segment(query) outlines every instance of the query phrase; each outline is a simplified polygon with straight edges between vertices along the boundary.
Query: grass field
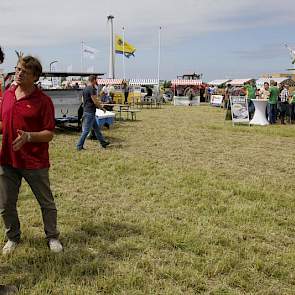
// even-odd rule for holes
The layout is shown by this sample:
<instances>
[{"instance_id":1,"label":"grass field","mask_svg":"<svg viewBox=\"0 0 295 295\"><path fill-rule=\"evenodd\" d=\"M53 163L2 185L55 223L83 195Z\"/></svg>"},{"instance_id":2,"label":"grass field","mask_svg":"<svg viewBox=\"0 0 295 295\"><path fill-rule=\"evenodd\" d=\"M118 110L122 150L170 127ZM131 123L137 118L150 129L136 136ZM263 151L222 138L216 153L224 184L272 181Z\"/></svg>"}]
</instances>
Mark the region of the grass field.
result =
<instances>
[{"instance_id":1,"label":"grass field","mask_svg":"<svg viewBox=\"0 0 295 295\"><path fill-rule=\"evenodd\" d=\"M178 107L166 106L161 109L144 110L138 114L138 121L117 122L112 129L104 132L112 144L107 150L98 147L96 142L88 140L85 151L77 152L74 148L80 134L71 132L57 132L51 147L51 181L58 208L59 226L65 250L61 255L50 254L44 240L40 210L28 187L23 184L19 201L19 211L22 227L22 242L11 257L0 256L0 283L17 284L21 294L169 294L256 294L291 295L295 293L295 125L262 127L232 126L230 122L224 122L224 112L220 109L206 106L194 107Z\"/></svg>"}]
</instances>

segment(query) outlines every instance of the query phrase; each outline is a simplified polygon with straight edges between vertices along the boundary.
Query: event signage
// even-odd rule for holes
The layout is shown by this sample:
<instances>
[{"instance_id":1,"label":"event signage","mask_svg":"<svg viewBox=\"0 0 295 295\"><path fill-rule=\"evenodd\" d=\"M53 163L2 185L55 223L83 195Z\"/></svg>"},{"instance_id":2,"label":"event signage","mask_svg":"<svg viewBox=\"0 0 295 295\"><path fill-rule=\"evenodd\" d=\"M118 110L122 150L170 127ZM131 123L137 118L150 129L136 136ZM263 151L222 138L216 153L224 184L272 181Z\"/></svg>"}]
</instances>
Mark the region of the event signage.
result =
<instances>
[{"instance_id":1,"label":"event signage","mask_svg":"<svg viewBox=\"0 0 295 295\"><path fill-rule=\"evenodd\" d=\"M223 99L223 95L211 95L211 102L210 100L211 105L216 106L222 106Z\"/></svg>"},{"instance_id":2,"label":"event signage","mask_svg":"<svg viewBox=\"0 0 295 295\"><path fill-rule=\"evenodd\" d=\"M248 106L247 97L245 96L230 96L230 102L231 108L232 120L233 124L238 123L245 123L249 124L249 117Z\"/></svg>"}]
</instances>

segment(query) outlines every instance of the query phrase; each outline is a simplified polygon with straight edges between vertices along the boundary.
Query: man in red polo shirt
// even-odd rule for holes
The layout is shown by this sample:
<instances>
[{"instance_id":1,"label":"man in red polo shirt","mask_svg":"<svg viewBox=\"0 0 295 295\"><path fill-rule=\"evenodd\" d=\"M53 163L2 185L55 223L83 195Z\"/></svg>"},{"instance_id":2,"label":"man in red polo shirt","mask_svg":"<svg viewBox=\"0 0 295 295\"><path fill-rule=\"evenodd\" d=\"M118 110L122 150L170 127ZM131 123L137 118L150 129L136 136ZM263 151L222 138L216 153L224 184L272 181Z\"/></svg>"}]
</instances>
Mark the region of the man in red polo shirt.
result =
<instances>
[{"instance_id":1,"label":"man in red polo shirt","mask_svg":"<svg viewBox=\"0 0 295 295\"><path fill-rule=\"evenodd\" d=\"M3 254L9 254L15 249L20 239L20 225L16 207L20 185L23 177L26 180L39 203L41 208L45 232L50 250L54 252L61 252L63 248L58 239L59 233L57 229L57 211L50 187L48 171L50 166L48 153L49 143L53 139L55 125L54 112L54 108L51 99L35 86L42 72L42 67L38 59L31 56L24 57L20 56L18 63L15 69L15 83L4 93L2 101L0 103L0 131L2 131L2 147L0 155L0 213L3 219L8 240L3 249Z\"/></svg>"},{"instance_id":2,"label":"man in red polo shirt","mask_svg":"<svg viewBox=\"0 0 295 295\"><path fill-rule=\"evenodd\" d=\"M2 295L6 295L13 294L17 293L18 290L17 290L16 286L8 285L0 285L0 294ZM0 46L0 64L3 63L4 59L4 54ZM0 101L1 99L1 93L0 94ZM1 92L1 88L0 91Z\"/></svg>"}]
</instances>

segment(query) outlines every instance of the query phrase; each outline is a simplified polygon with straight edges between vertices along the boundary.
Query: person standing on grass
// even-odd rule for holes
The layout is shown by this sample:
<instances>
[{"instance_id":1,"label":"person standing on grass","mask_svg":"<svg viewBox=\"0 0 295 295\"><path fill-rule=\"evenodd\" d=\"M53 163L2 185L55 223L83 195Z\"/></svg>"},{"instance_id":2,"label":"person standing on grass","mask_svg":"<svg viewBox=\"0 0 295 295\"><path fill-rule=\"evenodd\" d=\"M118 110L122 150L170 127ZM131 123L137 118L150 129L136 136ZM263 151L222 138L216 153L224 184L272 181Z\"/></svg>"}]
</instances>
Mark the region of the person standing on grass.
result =
<instances>
[{"instance_id":1,"label":"person standing on grass","mask_svg":"<svg viewBox=\"0 0 295 295\"><path fill-rule=\"evenodd\" d=\"M268 82L264 82L264 84L263 89L262 87L259 91L259 96L260 98L265 100L266 98L268 101L270 94L269 88L269 84Z\"/></svg>"},{"instance_id":2,"label":"person standing on grass","mask_svg":"<svg viewBox=\"0 0 295 295\"><path fill-rule=\"evenodd\" d=\"M16 293L18 291L16 287L11 285L1 285L0 283L0 295L2 294L3 295L7 295ZM4 54L0 46L0 64L2 64L4 60ZM1 94L0 96L0 101L1 99ZM1 88L0 90L1 92Z\"/></svg>"},{"instance_id":3,"label":"person standing on grass","mask_svg":"<svg viewBox=\"0 0 295 295\"><path fill-rule=\"evenodd\" d=\"M253 81L247 83L245 83L244 88L247 92L248 107L249 113L249 119L251 120L253 116L255 111L255 107L253 102L252 99L256 99L256 88Z\"/></svg>"},{"instance_id":4,"label":"person standing on grass","mask_svg":"<svg viewBox=\"0 0 295 295\"><path fill-rule=\"evenodd\" d=\"M40 90L35 85L42 73L42 66L37 58L30 56L24 56L20 55L15 71L15 81L5 93L0 104L0 130L2 134L2 146L0 154L0 213L3 219L8 241L3 248L3 254L6 255L12 253L18 244L21 236L20 225L17 210L17 203L20 186L23 178L27 181L41 208L45 232L49 247L51 251L57 253L62 251L63 247L58 239L59 235L57 228L57 211L53 196L50 188L49 177L49 142L53 139L55 125L54 108L51 99Z\"/></svg>"},{"instance_id":5,"label":"person standing on grass","mask_svg":"<svg viewBox=\"0 0 295 295\"><path fill-rule=\"evenodd\" d=\"M279 87L278 89L277 84L275 81L271 80L270 82L270 86L269 90L270 94L268 104L268 112L269 112L268 116L269 122L270 124L274 124L276 123L276 119L277 105L279 94Z\"/></svg>"},{"instance_id":6,"label":"person standing on grass","mask_svg":"<svg viewBox=\"0 0 295 295\"><path fill-rule=\"evenodd\" d=\"M97 77L94 75L90 75L88 79L88 85L83 91L83 114L82 133L79 140L77 144L77 150L80 151L84 149L84 144L87 137L91 129L93 128L95 135L97 139L100 143L103 148L106 148L110 143L105 140L102 134L95 118L96 108L102 108L99 98L98 98L96 86L97 84Z\"/></svg>"},{"instance_id":7,"label":"person standing on grass","mask_svg":"<svg viewBox=\"0 0 295 295\"><path fill-rule=\"evenodd\" d=\"M290 104L291 112L291 122L292 124L295 119L295 91L294 91L291 97L292 97L290 102L291 106Z\"/></svg>"},{"instance_id":8,"label":"person standing on grass","mask_svg":"<svg viewBox=\"0 0 295 295\"><path fill-rule=\"evenodd\" d=\"M284 119L285 121L285 117L289 108L289 95L290 97L289 90L289 85L284 85L284 86L281 92L280 93L280 99L279 103L280 115L281 124L285 125Z\"/></svg>"},{"instance_id":9,"label":"person standing on grass","mask_svg":"<svg viewBox=\"0 0 295 295\"><path fill-rule=\"evenodd\" d=\"M129 86L128 86L126 81L124 81L122 87L122 88L124 95L124 104L128 104L129 88Z\"/></svg>"}]
</instances>

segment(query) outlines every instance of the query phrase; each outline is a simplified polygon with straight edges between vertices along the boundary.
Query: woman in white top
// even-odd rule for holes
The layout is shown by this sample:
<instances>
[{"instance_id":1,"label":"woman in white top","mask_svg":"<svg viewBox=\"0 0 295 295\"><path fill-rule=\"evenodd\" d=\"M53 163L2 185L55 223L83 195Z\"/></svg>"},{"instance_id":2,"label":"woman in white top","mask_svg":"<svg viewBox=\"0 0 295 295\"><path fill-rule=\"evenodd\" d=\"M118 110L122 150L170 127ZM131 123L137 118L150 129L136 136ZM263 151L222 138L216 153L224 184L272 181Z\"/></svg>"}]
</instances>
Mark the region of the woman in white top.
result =
<instances>
[{"instance_id":1,"label":"woman in white top","mask_svg":"<svg viewBox=\"0 0 295 295\"><path fill-rule=\"evenodd\" d=\"M260 89L259 94L260 98L263 99L269 99L270 95L269 87L269 83L268 82L264 82L264 87Z\"/></svg>"}]
</instances>

